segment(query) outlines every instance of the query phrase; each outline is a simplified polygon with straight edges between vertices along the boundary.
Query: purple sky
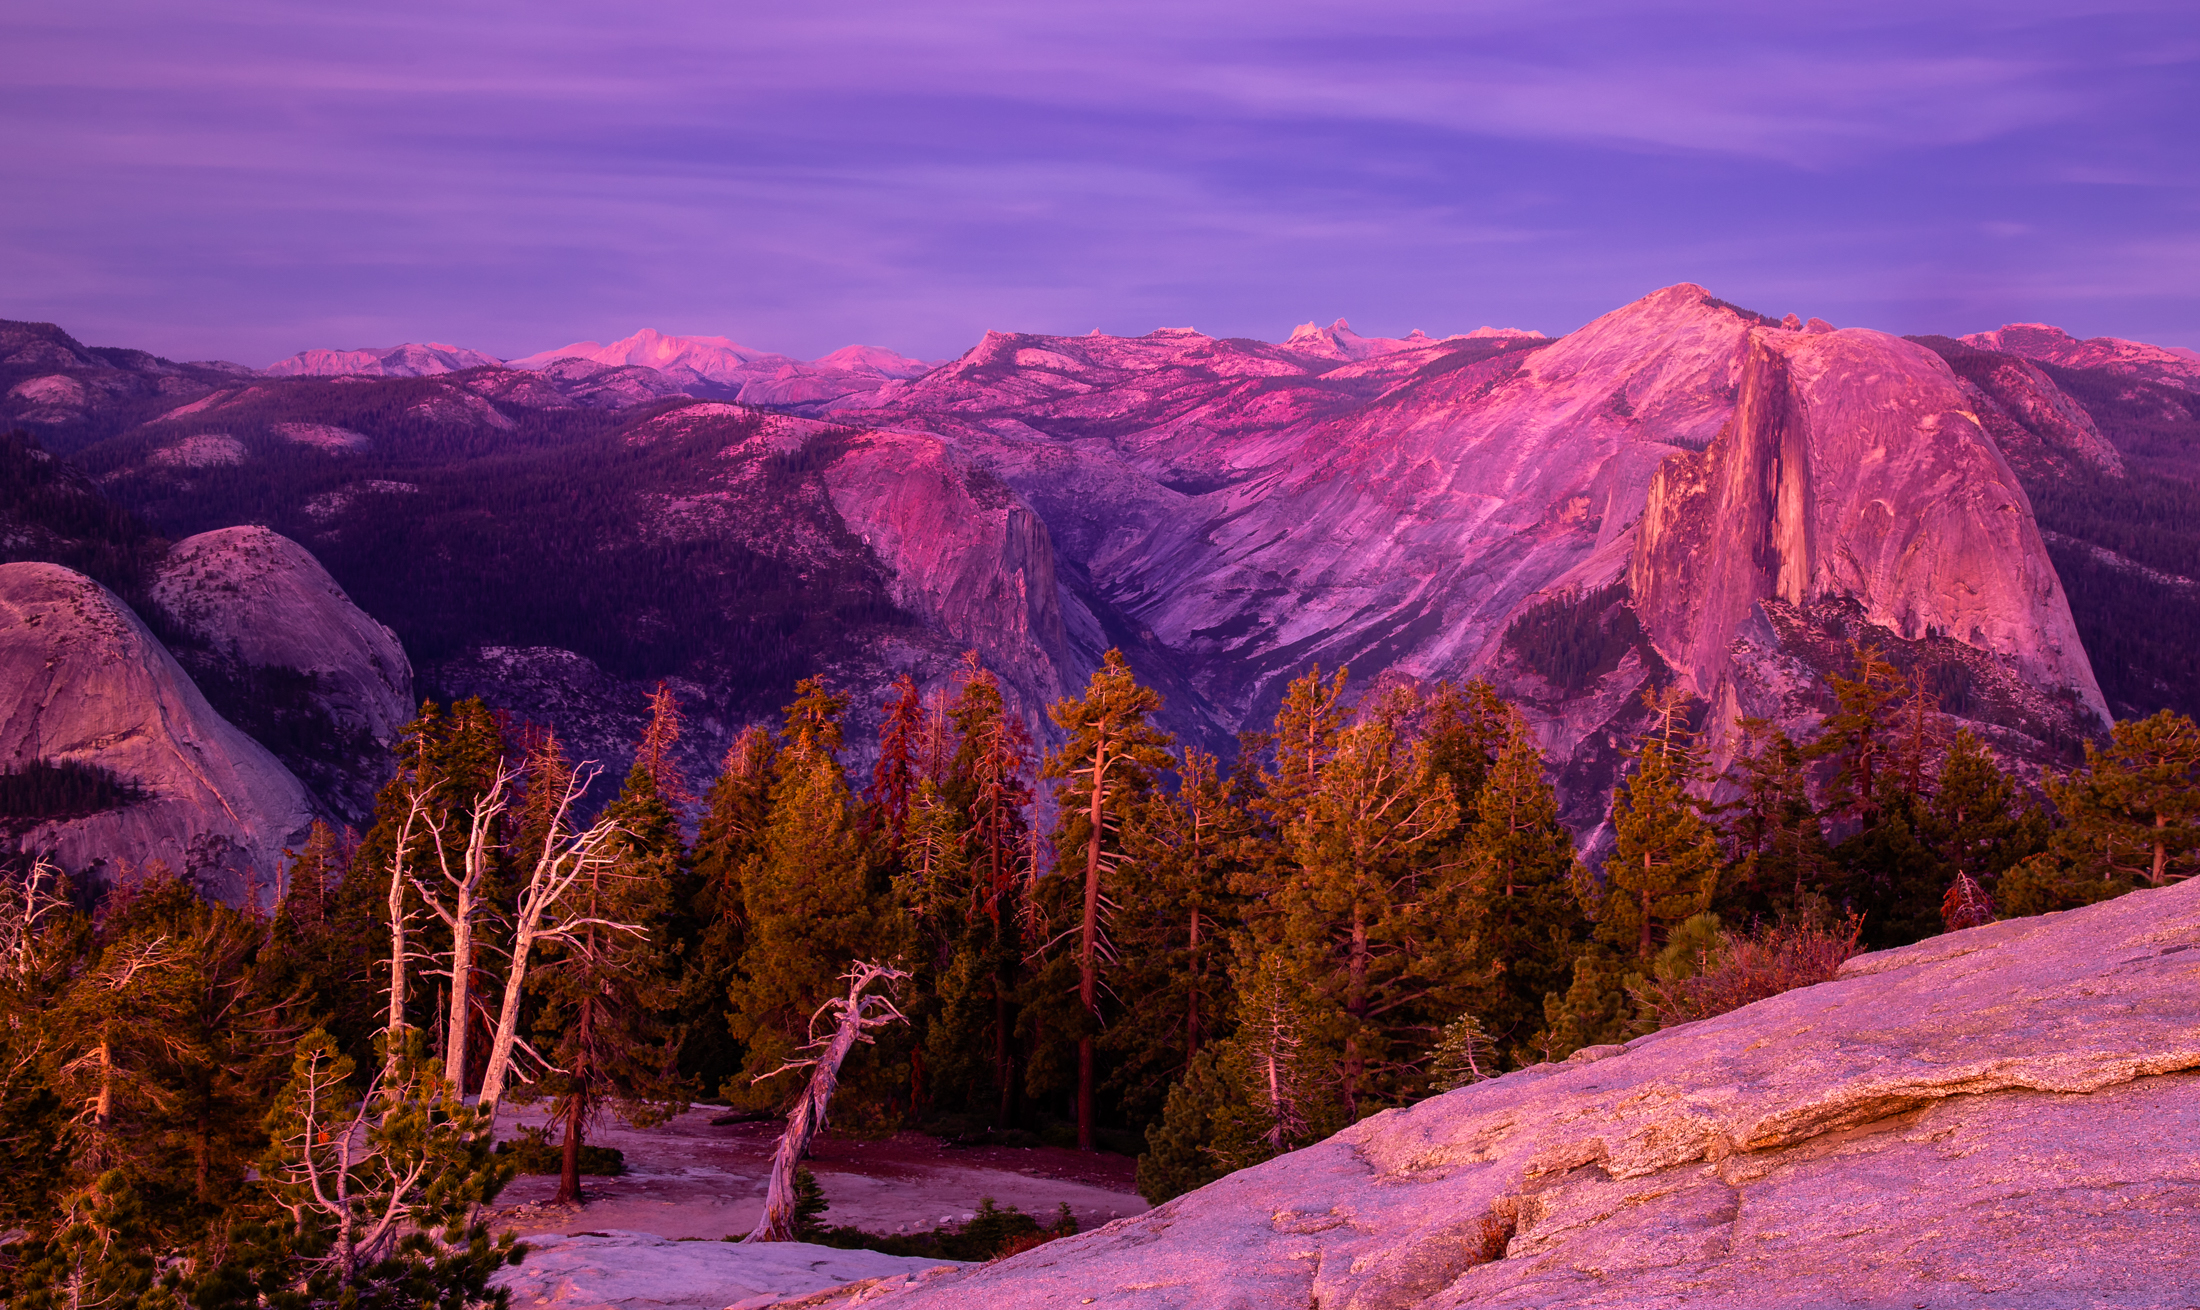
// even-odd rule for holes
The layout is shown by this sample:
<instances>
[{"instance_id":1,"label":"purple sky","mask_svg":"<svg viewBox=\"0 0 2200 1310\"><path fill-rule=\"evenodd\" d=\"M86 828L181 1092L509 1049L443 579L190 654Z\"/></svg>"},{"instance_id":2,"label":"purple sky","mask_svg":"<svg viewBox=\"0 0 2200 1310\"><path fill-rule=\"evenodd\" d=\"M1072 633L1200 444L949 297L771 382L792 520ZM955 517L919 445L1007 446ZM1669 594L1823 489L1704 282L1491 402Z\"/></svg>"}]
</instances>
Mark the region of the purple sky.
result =
<instances>
[{"instance_id":1,"label":"purple sky","mask_svg":"<svg viewBox=\"0 0 2200 1310\"><path fill-rule=\"evenodd\" d=\"M1371 335L1515 325L1557 333L1658 286L1690 279L1751 308L1905 332L1978 330L2018 319L2200 348L2200 7L2191 0L1859 0L1751 5L1503 0L1204 4L1186 0L579 4L556 0L341 4L234 0L12 0L0 21L0 317L52 319L91 343L262 364L301 348L440 339L507 356L640 328L711 334L808 357L857 340L928 357L960 353L986 328L1138 333L1163 324L1278 339L1296 323L1344 316Z\"/></svg>"}]
</instances>

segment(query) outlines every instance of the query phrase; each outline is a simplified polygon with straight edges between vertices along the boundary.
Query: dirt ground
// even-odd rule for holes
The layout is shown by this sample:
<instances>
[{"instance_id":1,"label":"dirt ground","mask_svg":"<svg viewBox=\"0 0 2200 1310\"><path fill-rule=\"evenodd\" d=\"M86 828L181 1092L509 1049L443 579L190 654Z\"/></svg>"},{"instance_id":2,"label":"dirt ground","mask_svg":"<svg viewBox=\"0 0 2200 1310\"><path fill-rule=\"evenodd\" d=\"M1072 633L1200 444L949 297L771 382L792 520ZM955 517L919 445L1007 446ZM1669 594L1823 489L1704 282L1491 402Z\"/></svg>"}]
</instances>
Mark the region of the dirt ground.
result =
<instances>
[{"instance_id":1,"label":"dirt ground","mask_svg":"<svg viewBox=\"0 0 2200 1310\"><path fill-rule=\"evenodd\" d=\"M877 1142L822 1136L807 1161L830 1203L823 1222L891 1233L960 1224L986 1195L1048 1223L1065 1202L1085 1230L1149 1208L1133 1189L1135 1162L1127 1157L1054 1148L951 1147L927 1135L905 1132ZM724 1109L699 1105L666 1125L640 1131L608 1119L588 1134L587 1142L623 1151L628 1171L620 1177L583 1177L584 1207L551 1206L558 1180L553 1176L520 1176L504 1191L492 1213L493 1223L521 1233L627 1230L665 1237L716 1239L746 1233L758 1219L780 1124L773 1122L713 1125ZM518 1105L500 1117L499 1136L544 1123L543 1108Z\"/></svg>"}]
</instances>

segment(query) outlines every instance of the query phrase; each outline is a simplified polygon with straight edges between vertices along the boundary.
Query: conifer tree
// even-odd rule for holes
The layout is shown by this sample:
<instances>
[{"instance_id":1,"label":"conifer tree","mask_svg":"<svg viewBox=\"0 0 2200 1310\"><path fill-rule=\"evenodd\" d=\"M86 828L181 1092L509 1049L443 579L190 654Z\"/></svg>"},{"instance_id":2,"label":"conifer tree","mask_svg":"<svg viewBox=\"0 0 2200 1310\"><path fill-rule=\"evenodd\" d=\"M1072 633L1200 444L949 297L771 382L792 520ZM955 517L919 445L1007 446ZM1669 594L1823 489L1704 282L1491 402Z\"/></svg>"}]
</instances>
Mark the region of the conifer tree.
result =
<instances>
[{"instance_id":1,"label":"conifer tree","mask_svg":"<svg viewBox=\"0 0 2200 1310\"><path fill-rule=\"evenodd\" d=\"M1487 680L1476 678L1461 689L1447 682L1439 684L1430 696L1426 711L1428 739L1433 769L1449 778L1462 816L1475 815L1483 784L1513 734L1512 720L1518 713L1505 703Z\"/></svg>"},{"instance_id":2,"label":"conifer tree","mask_svg":"<svg viewBox=\"0 0 2200 1310\"><path fill-rule=\"evenodd\" d=\"M1827 877L1830 857L1804 774L1804 752L1785 731L1765 719L1743 716L1735 723L1742 741L1725 779L1737 794L1727 813L1729 869L1722 877L1716 905L1735 922L1766 919L1795 923L1815 916L1824 902L1817 892Z\"/></svg>"},{"instance_id":3,"label":"conifer tree","mask_svg":"<svg viewBox=\"0 0 2200 1310\"><path fill-rule=\"evenodd\" d=\"M740 968L728 988L732 1035L744 1045L743 1072L725 1085L724 1094L738 1103L776 1102L795 1090L785 1086L755 1087L750 1080L783 1067L808 1039L809 1017L838 991L839 974L851 958L899 954L905 947L898 918L874 902L844 775L837 757L846 698L815 677L798 685L774 768L769 817L759 851L742 876L745 939Z\"/></svg>"},{"instance_id":4,"label":"conifer tree","mask_svg":"<svg viewBox=\"0 0 2200 1310\"><path fill-rule=\"evenodd\" d=\"M677 998L674 945L669 934L673 895L686 858L677 819L664 788L686 789L669 754L678 734L678 710L662 684L652 700L653 716L621 792L605 814L617 827L611 863L588 872L574 904L584 923L554 949L538 976L543 1005L535 1022L553 1065L544 1082L552 1098L551 1117L564 1126L559 1203L581 1204L580 1163L586 1130L608 1110L635 1128L661 1123L684 1107L686 1087L679 1075L679 1040L671 1021Z\"/></svg>"},{"instance_id":5,"label":"conifer tree","mask_svg":"<svg viewBox=\"0 0 2200 1310\"><path fill-rule=\"evenodd\" d=\"M1189 747L1183 753L1175 795L1157 789L1146 797L1125 827L1126 863L1114 931L1122 972L1115 987L1124 1009L1109 1029L1104 1043L1120 1058L1116 1079L1126 1112L1135 1124L1160 1112L1169 1086L1205 1047L1227 1031L1233 1007L1230 979L1230 934L1242 917L1241 899L1232 888L1243 868L1253 821L1238 797L1237 779L1222 776L1216 755Z\"/></svg>"},{"instance_id":6,"label":"conifer tree","mask_svg":"<svg viewBox=\"0 0 2200 1310\"><path fill-rule=\"evenodd\" d=\"M1255 804L1278 832L1294 822L1307 822L1320 787L1322 772L1335 751L1347 717L1343 702L1349 671L1340 667L1326 683L1318 663L1289 685L1267 742L1273 766L1261 772L1261 790Z\"/></svg>"},{"instance_id":7,"label":"conifer tree","mask_svg":"<svg viewBox=\"0 0 2200 1310\"><path fill-rule=\"evenodd\" d=\"M1882 656L1877 647L1851 643L1857 672L1851 677L1831 673L1828 678L1837 706L1823 721L1818 737L1803 751L1807 759L1832 759L1835 770L1826 790L1826 811L1864 825L1876 817L1892 726L1892 710L1905 688L1900 675Z\"/></svg>"},{"instance_id":8,"label":"conifer tree","mask_svg":"<svg viewBox=\"0 0 2200 1310\"><path fill-rule=\"evenodd\" d=\"M939 1011L926 1044L929 1062L943 1073L970 1067L970 1045L987 1032L991 1040L992 1119L997 1128L1014 1126L1022 1081L1017 1049L1019 983L1032 907L1027 894L1033 877L1028 816L1031 744L1024 722L1009 711L996 678L969 652L965 656L959 691L947 713L958 740L945 793L962 813L971 897L964 942L944 979Z\"/></svg>"},{"instance_id":9,"label":"conifer tree","mask_svg":"<svg viewBox=\"0 0 2200 1310\"><path fill-rule=\"evenodd\" d=\"M762 852L763 836L769 822L775 751L768 729L752 724L742 729L724 757L719 774L707 793L683 899L697 929L683 945L679 1008L683 1033L681 1072L701 1087L714 1089L740 1069L743 1055L732 1036L727 1008L729 991L746 947L746 911L742 875Z\"/></svg>"},{"instance_id":10,"label":"conifer tree","mask_svg":"<svg viewBox=\"0 0 2200 1310\"><path fill-rule=\"evenodd\" d=\"M1365 710L1358 722L1336 734L1334 750L1319 766L1283 835L1292 866L1275 896L1276 920L1261 930L1262 966L1286 969L1311 1015L1308 1038L1334 1055L1347 1120L1405 1095L1441 1019L1457 1012L1470 963L1471 932L1458 913L1466 875L1462 869L1424 864L1423 855L1460 822L1450 780L1435 772L1425 741L1408 739L1402 729L1417 706L1411 692L1400 688Z\"/></svg>"},{"instance_id":11,"label":"conifer tree","mask_svg":"<svg viewBox=\"0 0 2200 1310\"><path fill-rule=\"evenodd\" d=\"M1148 722L1163 702L1159 694L1137 683L1121 650L1110 649L1091 679L1083 699L1058 702L1049 713L1068 738L1048 759L1044 776L1060 780L1056 795L1062 809L1055 848L1065 867L1077 867L1082 884L1077 933L1078 1003L1083 1012L1078 1038L1076 1098L1079 1150L1094 1151L1097 1034L1100 1028L1100 977L1108 952L1102 941L1104 886L1121 858L1121 825L1151 788L1154 773L1171 763L1168 735Z\"/></svg>"},{"instance_id":12,"label":"conifer tree","mask_svg":"<svg viewBox=\"0 0 2200 1310\"><path fill-rule=\"evenodd\" d=\"M887 849L898 852L901 848L917 786L924 773L920 762L925 728L924 704L913 677L905 672L894 681L880 728L880 751L865 798L871 820L880 826Z\"/></svg>"},{"instance_id":13,"label":"conifer tree","mask_svg":"<svg viewBox=\"0 0 2200 1310\"><path fill-rule=\"evenodd\" d=\"M1604 869L1608 890L1598 920L1598 939L1647 966L1661 941L1662 929L1705 909L1715 892L1720 863L1716 833L1703 817L1700 802L1690 791L1700 768L1687 718L1690 696L1677 685L1661 691L1646 690L1642 700L1651 717L1651 727L1633 754L1634 770L1615 790L1612 812L1616 846Z\"/></svg>"},{"instance_id":14,"label":"conifer tree","mask_svg":"<svg viewBox=\"0 0 2200 1310\"><path fill-rule=\"evenodd\" d=\"M50 1080L50 1048L62 1034L52 1031L48 1021L88 941L89 923L70 903L68 882L51 864L35 863L19 871L0 870L0 1226L27 1229L50 1216L69 1172L68 1117L62 1100ZM0 1294L6 1293L4 1271L0 1271Z\"/></svg>"},{"instance_id":15,"label":"conifer tree","mask_svg":"<svg viewBox=\"0 0 2200 1310\"><path fill-rule=\"evenodd\" d=\"M2011 914L2032 914L2092 903L2143 886L2161 886L2190 876L2200 865L2200 729L2184 716L2165 710L2145 719L2115 724L2108 747L2088 743L2084 764L2064 777L2047 779L2046 789L2063 821L2046 852L2024 861L2005 878L2001 906Z\"/></svg>"},{"instance_id":16,"label":"conifer tree","mask_svg":"<svg viewBox=\"0 0 2200 1310\"><path fill-rule=\"evenodd\" d=\"M1523 1047L1542 1020L1545 997L1566 988L1573 961L1585 947L1589 929L1576 892L1581 876L1570 833L1559 820L1556 800L1535 735L1517 710L1506 707L1499 747L1477 791L1466 846L1472 876L1464 907L1481 938L1476 976L1488 977L1475 1002L1474 1020L1485 1037Z\"/></svg>"}]
</instances>

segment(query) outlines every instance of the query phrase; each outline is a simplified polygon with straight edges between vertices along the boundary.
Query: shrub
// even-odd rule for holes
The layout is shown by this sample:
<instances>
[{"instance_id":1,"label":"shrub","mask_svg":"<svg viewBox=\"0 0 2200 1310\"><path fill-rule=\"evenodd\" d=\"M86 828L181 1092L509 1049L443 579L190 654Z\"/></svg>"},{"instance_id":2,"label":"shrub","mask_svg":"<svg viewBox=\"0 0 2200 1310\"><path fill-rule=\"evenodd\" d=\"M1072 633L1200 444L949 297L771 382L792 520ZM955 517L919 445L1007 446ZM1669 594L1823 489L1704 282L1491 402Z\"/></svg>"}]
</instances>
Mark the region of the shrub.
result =
<instances>
[{"instance_id":1,"label":"shrub","mask_svg":"<svg viewBox=\"0 0 2200 1310\"><path fill-rule=\"evenodd\" d=\"M1704 953L1691 977L1660 977L1634 984L1630 990L1639 1008L1664 1027L1715 1016L1785 991L1831 980L1843 962L1858 953L1862 922L1854 915L1833 929L1812 925L1776 928L1755 937L1722 936L1717 945Z\"/></svg>"},{"instance_id":2,"label":"shrub","mask_svg":"<svg viewBox=\"0 0 2200 1310\"><path fill-rule=\"evenodd\" d=\"M558 1175L562 1170L562 1143L550 1141L546 1130L541 1128L521 1128L518 1138L499 1142L496 1147L496 1155L512 1155L519 1172L530 1175ZM580 1151L579 1173L593 1176L619 1176L625 1173L623 1152L615 1148L588 1145L584 1142Z\"/></svg>"}]
</instances>

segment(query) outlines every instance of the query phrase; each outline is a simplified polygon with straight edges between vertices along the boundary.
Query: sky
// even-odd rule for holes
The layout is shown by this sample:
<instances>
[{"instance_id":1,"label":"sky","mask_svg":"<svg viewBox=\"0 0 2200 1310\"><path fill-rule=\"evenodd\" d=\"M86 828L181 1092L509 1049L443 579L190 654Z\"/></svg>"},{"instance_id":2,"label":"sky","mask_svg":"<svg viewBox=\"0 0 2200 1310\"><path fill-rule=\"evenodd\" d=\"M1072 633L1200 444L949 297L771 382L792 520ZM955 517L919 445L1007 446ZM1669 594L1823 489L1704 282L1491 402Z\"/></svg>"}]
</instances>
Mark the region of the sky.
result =
<instances>
[{"instance_id":1,"label":"sky","mask_svg":"<svg viewBox=\"0 0 2200 1310\"><path fill-rule=\"evenodd\" d=\"M856 341L931 359L960 354L987 329L1137 334L1162 325L1278 340L1300 322L1345 319L1370 336L1516 326L1557 334L1661 286L1691 280L1744 307L1907 333L1976 331L2016 320L2200 348L2200 5L2190 0L1792 0L1779 4L1495 0L1211 3L1194 0L858 0L798 5L722 0L431 0L339 5L320 0L10 0L0 15L0 317L55 321L87 343L262 365L301 349L440 340L506 357L652 327L811 357Z\"/></svg>"}]
</instances>

